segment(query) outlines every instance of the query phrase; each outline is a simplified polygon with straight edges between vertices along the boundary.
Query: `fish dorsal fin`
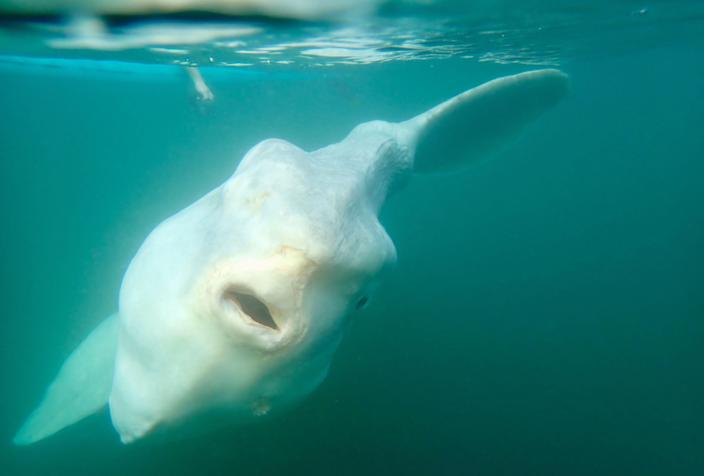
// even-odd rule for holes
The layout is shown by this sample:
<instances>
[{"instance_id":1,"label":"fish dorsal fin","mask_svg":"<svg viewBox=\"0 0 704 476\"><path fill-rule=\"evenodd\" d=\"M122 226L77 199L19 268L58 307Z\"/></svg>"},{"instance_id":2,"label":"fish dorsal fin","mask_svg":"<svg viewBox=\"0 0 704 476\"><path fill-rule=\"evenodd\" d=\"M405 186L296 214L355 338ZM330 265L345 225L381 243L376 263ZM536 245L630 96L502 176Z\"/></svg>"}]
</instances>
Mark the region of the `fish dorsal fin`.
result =
<instances>
[{"instance_id":1,"label":"fish dorsal fin","mask_svg":"<svg viewBox=\"0 0 704 476\"><path fill-rule=\"evenodd\" d=\"M102 322L72 353L63 364L58 374L47 390L43 400L25 422L15 436L13 442L18 445L27 445L45 438L101 409L108 401L112 385L113 372L118 333L118 315L113 315Z\"/></svg>"},{"instance_id":2,"label":"fish dorsal fin","mask_svg":"<svg viewBox=\"0 0 704 476\"><path fill-rule=\"evenodd\" d=\"M495 79L458 95L400 125L406 130L415 145L414 169L421 172L443 170L475 162L482 159L503 141L539 115L559 102L568 92L568 77L556 69L543 69Z\"/></svg>"}]
</instances>

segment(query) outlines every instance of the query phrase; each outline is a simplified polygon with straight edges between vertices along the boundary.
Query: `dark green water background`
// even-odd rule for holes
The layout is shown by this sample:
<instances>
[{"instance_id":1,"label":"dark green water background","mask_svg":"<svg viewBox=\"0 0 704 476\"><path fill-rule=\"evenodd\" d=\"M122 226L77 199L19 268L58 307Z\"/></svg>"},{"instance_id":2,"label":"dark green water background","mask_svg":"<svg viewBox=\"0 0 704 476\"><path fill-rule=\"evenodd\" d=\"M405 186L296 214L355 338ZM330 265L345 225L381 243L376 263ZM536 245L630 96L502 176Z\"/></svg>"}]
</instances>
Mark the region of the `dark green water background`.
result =
<instances>
[{"instance_id":1,"label":"dark green water background","mask_svg":"<svg viewBox=\"0 0 704 476\"><path fill-rule=\"evenodd\" d=\"M357 315L335 358L329 378L305 403L287 414L185 440L122 446L104 412L36 445L18 449L9 442L68 353L97 322L115 310L121 275L151 227L225 180L248 147L267 137L282 137L310 150L339 140L357 123L372 119L402 120L486 79L531 68L462 61L398 63L264 74L204 69L217 100L205 109L192 98L186 76L177 70L141 69L131 74L99 74L88 71L17 68L0 69L0 270L2 306L0 325L0 474L5 475L379 475L703 475L704 465L704 43L684 41L646 49L568 59L561 66L573 79L571 96L491 161L450 175L416 176L406 189L388 201L381 218L398 247L399 262L365 311Z\"/></svg>"}]
</instances>

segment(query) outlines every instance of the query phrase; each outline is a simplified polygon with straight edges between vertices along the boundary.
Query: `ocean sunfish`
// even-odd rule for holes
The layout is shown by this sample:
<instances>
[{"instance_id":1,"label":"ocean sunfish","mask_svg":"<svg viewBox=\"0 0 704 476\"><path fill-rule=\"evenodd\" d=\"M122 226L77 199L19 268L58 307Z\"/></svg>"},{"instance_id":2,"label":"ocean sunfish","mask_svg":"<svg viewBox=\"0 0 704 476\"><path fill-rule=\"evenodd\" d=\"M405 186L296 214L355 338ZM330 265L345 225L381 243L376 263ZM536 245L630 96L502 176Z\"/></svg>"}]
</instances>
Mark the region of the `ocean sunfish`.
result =
<instances>
[{"instance_id":1,"label":"ocean sunfish","mask_svg":"<svg viewBox=\"0 0 704 476\"><path fill-rule=\"evenodd\" d=\"M458 95L403 123L375 121L359 124L340 142L309 153L284 140L268 139L255 146L247 153L229 179L199 200L162 222L150 233L131 262L122 281L118 312L101 323L68 357L41 402L14 437L15 444L29 444L42 439L109 405L112 423L125 444L163 430L188 428L209 420L236 422L290 406L314 390L324 379L351 313L365 305L382 272L397 259L394 245L377 216L388 194L399 189L414 172L445 170L480 160L522 127L561 100L568 90L568 76L556 70L546 69L499 78Z\"/></svg>"}]
</instances>

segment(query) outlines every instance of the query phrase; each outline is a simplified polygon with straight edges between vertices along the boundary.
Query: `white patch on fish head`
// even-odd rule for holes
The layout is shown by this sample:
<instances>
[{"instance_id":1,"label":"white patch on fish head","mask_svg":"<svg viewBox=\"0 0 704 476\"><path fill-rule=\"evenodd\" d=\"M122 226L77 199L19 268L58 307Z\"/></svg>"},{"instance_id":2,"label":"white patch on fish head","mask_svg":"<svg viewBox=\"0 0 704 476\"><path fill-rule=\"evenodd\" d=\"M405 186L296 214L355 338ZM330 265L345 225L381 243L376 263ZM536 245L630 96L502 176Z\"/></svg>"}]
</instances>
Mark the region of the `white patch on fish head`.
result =
<instances>
[{"instance_id":1,"label":"white patch on fish head","mask_svg":"<svg viewBox=\"0 0 704 476\"><path fill-rule=\"evenodd\" d=\"M367 197L370 169L353 160L347 162L330 159L333 149L324 154L308 153L282 140L268 140L251 149L229 181L155 228L132 262L123 282L120 299L121 328L113 389L110 400L112 419L125 443L141 437L160 427L212 409L225 409L234 416L258 415L296 401L314 389L324 379L332 355L342 335L347 314L365 301L377 275L396 258L394 246L375 216L378 206ZM394 150L388 144L378 150Z\"/></svg>"}]
</instances>

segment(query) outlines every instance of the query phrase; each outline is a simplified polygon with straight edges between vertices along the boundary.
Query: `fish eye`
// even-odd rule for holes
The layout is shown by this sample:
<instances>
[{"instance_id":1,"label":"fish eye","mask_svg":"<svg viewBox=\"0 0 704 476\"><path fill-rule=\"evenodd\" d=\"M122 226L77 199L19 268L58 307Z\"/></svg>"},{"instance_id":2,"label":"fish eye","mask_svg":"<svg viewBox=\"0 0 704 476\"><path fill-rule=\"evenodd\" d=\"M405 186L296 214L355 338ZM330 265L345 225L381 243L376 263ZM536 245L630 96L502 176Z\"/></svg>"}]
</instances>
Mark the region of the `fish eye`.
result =
<instances>
[{"instance_id":1,"label":"fish eye","mask_svg":"<svg viewBox=\"0 0 704 476\"><path fill-rule=\"evenodd\" d=\"M231 289L225 292L223 297L234 304L247 316L256 323L274 330L280 330L266 305L254 295Z\"/></svg>"},{"instance_id":2,"label":"fish eye","mask_svg":"<svg viewBox=\"0 0 704 476\"><path fill-rule=\"evenodd\" d=\"M363 296L359 298L355 306L355 310L359 310L364 308L368 302L368 298L367 296Z\"/></svg>"}]
</instances>

